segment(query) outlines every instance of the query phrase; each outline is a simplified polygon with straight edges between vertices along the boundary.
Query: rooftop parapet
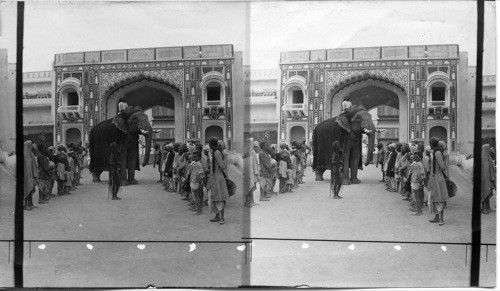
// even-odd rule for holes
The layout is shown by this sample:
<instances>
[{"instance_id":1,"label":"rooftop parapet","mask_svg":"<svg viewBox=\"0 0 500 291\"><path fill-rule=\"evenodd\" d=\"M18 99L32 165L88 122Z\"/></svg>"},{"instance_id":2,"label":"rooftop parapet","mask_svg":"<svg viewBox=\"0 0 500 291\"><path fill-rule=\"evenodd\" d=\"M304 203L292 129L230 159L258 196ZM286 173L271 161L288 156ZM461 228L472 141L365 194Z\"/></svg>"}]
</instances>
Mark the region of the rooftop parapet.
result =
<instances>
[{"instance_id":1,"label":"rooftop parapet","mask_svg":"<svg viewBox=\"0 0 500 291\"><path fill-rule=\"evenodd\" d=\"M28 81L34 80L39 81L44 81L48 80L50 81L52 77L52 71L37 71L35 72L23 72L23 82Z\"/></svg>"},{"instance_id":2,"label":"rooftop parapet","mask_svg":"<svg viewBox=\"0 0 500 291\"><path fill-rule=\"evenodd\" d=\"M394 60L423 59L428 59L459 58L459 47L455 44L450 45L431 45L409 46L368 47L366 48L342 48L334 49L312 50L285 52L281 52L280 64L300 63L319 62L333 62L356 61Z\"/></svg>"},{"instance_id":3,"label":"rooftop parapet","mask_svg":"<svg viewBox=\"0 0 500 291\"><path fill-rule=\"evenodd\" d=\"M203 59L226 58L230 58L234 57L233 45L203 45L201 46L167 47L157 48L126 49L118 50L91 51L87 52L64 53L55 55L54 66L59 66L85 64L117 63L132 62L162 61L185 60Z\"/></svg>"}]
</instances>

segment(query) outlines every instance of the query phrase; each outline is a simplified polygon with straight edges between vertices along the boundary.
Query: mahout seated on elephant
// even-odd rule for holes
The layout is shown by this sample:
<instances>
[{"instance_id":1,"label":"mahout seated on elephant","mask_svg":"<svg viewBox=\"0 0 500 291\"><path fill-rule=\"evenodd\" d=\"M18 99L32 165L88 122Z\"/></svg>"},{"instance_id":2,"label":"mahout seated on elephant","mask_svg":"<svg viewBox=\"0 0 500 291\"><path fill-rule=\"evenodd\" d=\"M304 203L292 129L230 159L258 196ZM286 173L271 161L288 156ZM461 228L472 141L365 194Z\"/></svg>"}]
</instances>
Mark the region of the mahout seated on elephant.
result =
<instances>
[{"instance_id":1,"label":"mahout seated on elephant","mask_svg":"<svg viewBox=\"0 0 500 291\"><path fill-rule=\"evenodd\" d=\"M140 107L135 106L131 106L113 118L101 122L94 126L90 132L89 137L90 162L89 169L93 177L93 182L100 182L100 176L103 171L109 171L110 151L110 145L113 141L117 143L120 154L122 168L121 175L122 185L137 184L138 182L135 178L135 170L139 170L139 134L144 135L146 140L144 159L142 165L148 164L152 140L152 129L147 116Z\"/></svg>"},{"instance_id":2,"label":"mahout seated on elephant","mask_svg":"<svg viewBox=\"0 0 500 291\"><path fill-rule=\"evenodd\" d=\"M372 120L371 114L361 105L353 105L348 111L340 115L324 121L316 126L313 132L313 162L312 167L316 174L316 181L322 181L324 171L331 168L331 146L334 141L339 141L343 158L343 184L347 185L361 183L357 176L358 169L362 169L362 143L361 145L362 134L368 134L368 151L365 166L369 164L373 157L373 153L375 136L375 126Z\"/></svg>"}]
</instances>

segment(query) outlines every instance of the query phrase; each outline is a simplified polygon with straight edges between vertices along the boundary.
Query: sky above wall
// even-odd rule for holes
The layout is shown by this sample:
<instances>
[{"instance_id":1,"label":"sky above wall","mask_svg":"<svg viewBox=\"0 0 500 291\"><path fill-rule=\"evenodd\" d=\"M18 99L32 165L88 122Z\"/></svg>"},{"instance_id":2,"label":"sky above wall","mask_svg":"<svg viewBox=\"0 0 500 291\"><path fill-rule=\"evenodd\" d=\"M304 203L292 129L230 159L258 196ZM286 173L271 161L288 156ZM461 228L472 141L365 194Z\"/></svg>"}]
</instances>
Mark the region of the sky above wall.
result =
<instances>
[{"instance_id":1,"label":"sky above wall","mask_svg":"<svg viewBox=\"0 0 500 291\"><path fill-rule=\"evenodd\" d=\"M280 53L285 51L357 47L439 44L458 44L461 51L467 51L469 55L469 66L476 66L476 1L347 1L239 2L172 2L58 2L26 2L23 71L38 71L51 70L55 53L134 48L221 44L233 44L236 51L243 51L244 65L250 65L253 70L278 68ZM15 3L1 2L0 7L0 47L9 48L9 62L15 62L16 22ZM487 2L485 15L484 74L494 74L496 63L496 28L495 3Z\"/></svg>"}]
</instances>

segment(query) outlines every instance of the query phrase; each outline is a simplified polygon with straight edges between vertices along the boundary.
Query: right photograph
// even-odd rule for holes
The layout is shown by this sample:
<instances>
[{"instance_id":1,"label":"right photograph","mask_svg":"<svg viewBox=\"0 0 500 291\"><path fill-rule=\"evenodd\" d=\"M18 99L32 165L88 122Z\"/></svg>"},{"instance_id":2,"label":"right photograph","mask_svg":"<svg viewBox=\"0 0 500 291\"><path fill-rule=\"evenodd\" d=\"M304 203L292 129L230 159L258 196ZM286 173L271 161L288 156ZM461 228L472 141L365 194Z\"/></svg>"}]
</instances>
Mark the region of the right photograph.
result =
<instances>
[{"instance_id":1,"label":"right photograph","mask_svg":"<svg viewBox=\"0 0 500 291\"><path fill-rule=\"evenodd\" d=\"M250 284L255 286L358 287L469 287L471 279L472 210L473 195L481 195L481 253L479 287L496 286L496 115L496 4L485 2L482 78L481 156L474 156L475 109L478 43L478 11L476 1L404 1L298 2L251 2L250 7L250 67L245 71L244 184L245 206L250 208L251 271ZM473 193L473 162L480 162L482 170L481 193Z\"/></svg>"}]
</instances>

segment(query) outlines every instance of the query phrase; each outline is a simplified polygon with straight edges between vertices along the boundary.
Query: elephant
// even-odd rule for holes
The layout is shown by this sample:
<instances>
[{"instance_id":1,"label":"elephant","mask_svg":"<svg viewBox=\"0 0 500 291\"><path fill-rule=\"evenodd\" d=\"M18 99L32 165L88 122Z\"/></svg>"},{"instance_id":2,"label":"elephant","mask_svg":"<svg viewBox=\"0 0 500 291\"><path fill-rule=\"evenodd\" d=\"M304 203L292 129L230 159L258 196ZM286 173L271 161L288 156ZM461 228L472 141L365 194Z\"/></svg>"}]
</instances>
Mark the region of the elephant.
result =
<instances>
[{"instance_id":1,"label":"elephant","mask_svg":"<svg viewBox=\"0 0 500 291\"><path fill-rule=\"evenodd\" d=\"M324 171L331 168L331 146L334 141L339 141L343 157L343 162L344 166L342 175L344 185L355 184L361 183L357 176L359 168L362 170L362 143L361 145L362 134L368 134L368 151L365 165L366 167L373 158L373 153L375 137L375 126L372 120L371 114L361 105L353 105L350 110L337 116L324 121L316 126L313 132L313 162L312 167L315 172L317 181L322 181Z\"/></svg>"},{"instance_id":2,"label":"elephant","mask_svg":"<svg viewBox=\"0 0 500 291\"><path fill-rule=\"evenodd\" d=\"M90 160L89 169L92 174L93 182L100 182L100 176L103 171L109 171L110 151L110 144L115 141L118 145L122 167L121 174L121 184L124 186L131 184L137 184L138 182L135 178L135 171L140 170L139 165L139 134L145 135L146 144L145 146L146 150L142 165L143 167L148 164L152 141L152 129L147 116L140 107L135 106L131 106L113 118L101 122L94 126L90 132L89 137L89 144Z\"/></svg>"}]
</instances>

